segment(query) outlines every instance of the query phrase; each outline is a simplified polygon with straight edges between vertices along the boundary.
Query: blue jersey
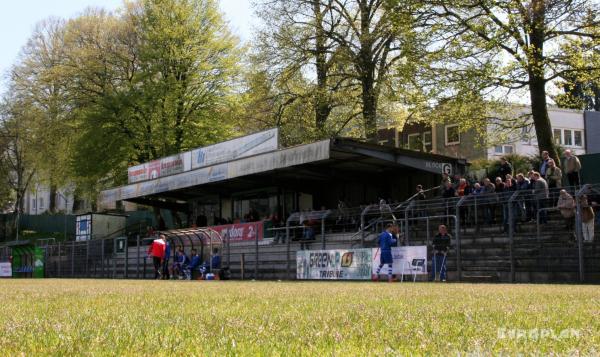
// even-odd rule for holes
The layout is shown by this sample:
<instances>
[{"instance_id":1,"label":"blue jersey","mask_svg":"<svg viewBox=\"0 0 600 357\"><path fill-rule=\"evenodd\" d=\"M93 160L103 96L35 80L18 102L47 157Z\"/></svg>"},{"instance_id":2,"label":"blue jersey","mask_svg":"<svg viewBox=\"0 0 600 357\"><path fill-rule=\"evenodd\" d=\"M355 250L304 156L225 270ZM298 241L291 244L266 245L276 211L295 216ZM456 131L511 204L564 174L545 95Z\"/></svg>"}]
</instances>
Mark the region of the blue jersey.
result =
<instances>
[{"instance_id":1,"label":"blue jersey","mask_svg":"<svg viewBox=\"0 0 600 357\"><path fill-rule=\"evenodd\" d=\"M170 259L170 252L171 252L170 248L170 244L167 242L165 247L165 251L164 260L167 261Z\"/></svg>"},{"instance_id":2,"label":"blue jersey","mask_svg":"<svg viewBox=\"0 0 600 357\"><path fill-rule=\"evenodd\" d=\"M190 267L192 270L200 266L201 264L201 260L199 256L197 255L193 256L192 255L191 264L190 262Z\"/></svg>"},{"instance_id":3,"label":"blue jersey","mask_svg":"<svg viewBox=\"0 0 600 357\"><path fill-rule=\"evenodd\" d=\"M393 238L392 234L386 231L383 231L379 236L379 245L382 252L391 252L391 250L392 246L396 244L397 240Z\"/></svg>"}]
</instances>

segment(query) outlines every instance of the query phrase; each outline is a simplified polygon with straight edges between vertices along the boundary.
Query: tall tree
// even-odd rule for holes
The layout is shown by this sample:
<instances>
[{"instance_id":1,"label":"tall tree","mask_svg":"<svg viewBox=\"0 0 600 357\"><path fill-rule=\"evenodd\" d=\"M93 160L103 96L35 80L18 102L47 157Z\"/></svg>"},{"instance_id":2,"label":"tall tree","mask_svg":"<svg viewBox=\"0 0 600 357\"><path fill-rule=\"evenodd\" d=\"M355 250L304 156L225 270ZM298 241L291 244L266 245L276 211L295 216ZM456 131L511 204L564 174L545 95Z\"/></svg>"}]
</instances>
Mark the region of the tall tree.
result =
<instances>
[{"instance_id":1,"label":"tall tree","mask_svg":"<svg viewBox=\"0 0 600 357\"><path fill-rule=\"evenodd\" d=\"M586 66L578 69L569 68L559 45L569 38L596 38L600 20L600 13L597 2L586 0L532 0L527 2L508 0L495 1L481 0L459 0L451 2L439 0L428 0L430 20L430 26L439 28L440 50L444 55L440 60L442 73L452 73L454 80L473 81L487 83L486 88L504 88L510 91L526 89L531 103L531 111L540 151L547 150L558 161L558 155L552 137L552 130L547 110L547 85L567 73L593 69Z\"/></svg>"}]
</instances>

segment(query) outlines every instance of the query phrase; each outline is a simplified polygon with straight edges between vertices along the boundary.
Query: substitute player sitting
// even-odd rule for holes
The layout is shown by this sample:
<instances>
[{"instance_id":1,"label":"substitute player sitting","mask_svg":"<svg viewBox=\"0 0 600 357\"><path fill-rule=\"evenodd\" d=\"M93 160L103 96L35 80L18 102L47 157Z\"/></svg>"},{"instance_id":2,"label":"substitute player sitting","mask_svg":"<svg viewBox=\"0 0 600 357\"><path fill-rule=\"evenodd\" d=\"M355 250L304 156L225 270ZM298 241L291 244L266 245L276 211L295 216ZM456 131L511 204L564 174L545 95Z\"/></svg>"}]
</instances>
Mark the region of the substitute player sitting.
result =
<instances>
[{"instance_id":1,"label":"substitute player sitting","mask_svg":"<svg viewBox=\"0 0 600 357\"><path fill-rule=\"evenodd\" d=\"M378 238L381 253L380 256L380 264L376 271L376 274L372 277L374 281L378 280L380 272L384 265L388 264L388 281L392 283L393 275L393 263L392 246L396 244L397 240L393 238L392 233L394 229L394 225L390 223L386 225L385 231L380 234Z\"/></svg>"}]
</instances>

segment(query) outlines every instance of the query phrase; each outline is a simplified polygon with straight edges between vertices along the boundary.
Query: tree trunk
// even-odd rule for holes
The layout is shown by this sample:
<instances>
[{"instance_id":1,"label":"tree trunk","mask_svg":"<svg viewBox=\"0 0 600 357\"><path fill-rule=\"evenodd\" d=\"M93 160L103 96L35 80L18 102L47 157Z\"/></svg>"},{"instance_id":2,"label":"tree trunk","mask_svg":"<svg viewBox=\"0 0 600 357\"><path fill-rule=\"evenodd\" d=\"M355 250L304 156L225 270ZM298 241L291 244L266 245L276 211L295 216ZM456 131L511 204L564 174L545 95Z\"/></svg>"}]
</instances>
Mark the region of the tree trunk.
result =
<instances>
[{"instance_id":1,"label":"tree trunk","mask_svg":"<svg viewBox=\"0 0 600 357\"><path fill-rule=\"evenodd\" d=\"M323 26L323 16L321 8L321 0L313 0L313 10L315 18L315 63L317 78L317 91L315 94L315 101L314 105L315 113L315 122L317 130L321 133L324 131L326 122L331 111L331 105L329 101L327 84L328 76L328 68L326 54L327 49L325 44L326 38Z\"/></svg>"},{"instance_id":2,"label":"tree trunk","mask_svg":"<svg viewBox=\"0 0 600 357\"><path fill-rule=\"evenodd\" d=\"M531 4L531 24L529 36L531 44L528 53L528 67L529 85L533 122L534 122L540 155L542 151L548 151L550 157L554 159L559 167L560 161L554 142L551 123L548 116L546 94L545 86L546 82L544 71L545 66L544 59L545 23L545 14L546 8L544 0L533 0Z\"/></svg>"},{"instance_id":3,"label":"tree trunk","mask_svg":"<svg viewBox=\"0 0 600 357\"><path fill-rule=\"evenodd\" d=\"M370 30L370 25L372 20L371 13L371 8L366 0L361 0L359 4L361 15L361 25L359 61L359 70L361 81L362 93L361 93L363 116L363 122L366 138L371 142L377 142L377 97L375 94L375 74L376 64L373 59L373 39Z\"/></svg>"},{"instance_id":4,"label":"tree trunk","mask_svg":"<svg viewBox=\"0 0 600 357\"><path fill-rule=\"evenodd\" d=\"M55 184L51 181L50 186L50 194L49 205L48 209L50 213L54 213L56 212L57 202L57 188ZM66 209L66 204L65 206L65 211Z\"/></svg>"}]
</instances>

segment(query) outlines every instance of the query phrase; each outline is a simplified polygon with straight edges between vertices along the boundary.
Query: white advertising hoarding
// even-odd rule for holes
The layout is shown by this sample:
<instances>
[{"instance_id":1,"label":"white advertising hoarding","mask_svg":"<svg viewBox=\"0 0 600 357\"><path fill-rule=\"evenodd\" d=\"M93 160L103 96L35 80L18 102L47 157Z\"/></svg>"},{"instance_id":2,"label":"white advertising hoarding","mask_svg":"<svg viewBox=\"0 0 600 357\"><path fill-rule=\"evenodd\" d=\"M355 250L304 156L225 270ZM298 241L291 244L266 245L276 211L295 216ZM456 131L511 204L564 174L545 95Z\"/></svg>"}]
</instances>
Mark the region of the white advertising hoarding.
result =
<instances>
[{"instance_id":1,"label":"white advertising hoarding","mask_svg":"<svg viewBox=\"0 0 600 357\"><path fill-rule=\"evenodd\" d=\"M278 128L268 130L213 145L193 150L192 151L192 169L232 160L256 154L277 150L278 148Z\"/></svg>"},{"instance_id":2,"label":"white advertising hoarding","mask_svg":"<svg viewBox=\"0 0 600 357\"><path fill-rule=\"evenodd\" d=\"M12 268L11 263L7 262L2 262L4 263L0 263L0 277L12 277Z\"/></svg>"},{"instance_id":3,"label":"white advertising hoarding","mask_svg":"<svg viewBox=\"0 0 600 357\"><path fill-rule=\"evenodd\" d=\"M409 275L413 273L411 265L414 259L424 259L424 264L415 272L418 274L427 274L427 246L404 246L400 247L392 247L393 265L393 274L400 275L400 274ZM381 250L378 248L373 248L372 261L372 273L375 274L376 270L380 263ZM388 270L387 265L379 272L382 274L387 274Z\"/></svg>"}]
</instances>

